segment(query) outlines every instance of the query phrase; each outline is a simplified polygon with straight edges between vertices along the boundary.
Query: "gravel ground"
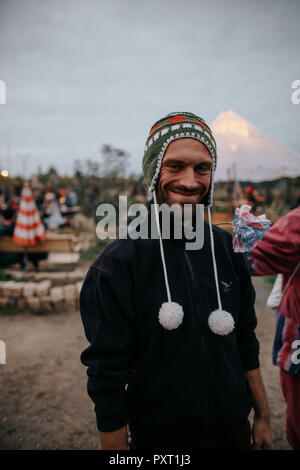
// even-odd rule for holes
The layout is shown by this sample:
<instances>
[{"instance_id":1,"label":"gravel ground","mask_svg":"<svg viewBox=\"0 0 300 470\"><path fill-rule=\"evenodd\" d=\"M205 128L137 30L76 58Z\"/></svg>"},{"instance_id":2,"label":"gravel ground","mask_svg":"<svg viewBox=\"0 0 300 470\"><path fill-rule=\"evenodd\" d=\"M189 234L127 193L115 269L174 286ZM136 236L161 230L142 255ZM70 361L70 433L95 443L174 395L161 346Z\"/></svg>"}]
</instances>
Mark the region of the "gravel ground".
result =
<instances>
[{"instance_id":1,"label":"gravel ground","mask_svg":"<svg viewBox=\"0 0 300 470\"><path fill-rule=\"evenodd\" d=\"M86 380L85 367L81 365L79 358L81 352L88 344L85 338L79 312L69 312L64 314L56 315L37 316L29 314L22 314L0 317L0 338L6 342L7 354L6 365L0 365L1 380L0 385L1 398L0 405L0 449L100 449L99 439L96 427L93 406L86 392ZM260 278L255 278L254 283L257 294L256 308L258 319L257 334L261 344L261 368L271 409L274 444L274 449L291 449L285 438L285 405L280 388L278 368L272 365L271 358L272 345L275 326L275 314L264 305L271 287Z\"/></svg>"}]
</instances>

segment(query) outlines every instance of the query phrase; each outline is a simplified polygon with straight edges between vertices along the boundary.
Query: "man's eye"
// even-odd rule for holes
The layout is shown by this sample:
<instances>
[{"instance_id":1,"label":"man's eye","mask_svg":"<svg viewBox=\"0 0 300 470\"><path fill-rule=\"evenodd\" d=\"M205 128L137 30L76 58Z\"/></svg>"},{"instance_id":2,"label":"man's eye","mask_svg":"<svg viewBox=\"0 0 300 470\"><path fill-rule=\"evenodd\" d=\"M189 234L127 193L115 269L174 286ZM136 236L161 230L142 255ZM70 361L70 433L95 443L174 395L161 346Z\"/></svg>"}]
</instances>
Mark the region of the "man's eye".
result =
<instances>
[{"instance_id":1,"label":"man's eye","mask_svg":"<svg viewBox=\"0 0 300 470\"><path fill-rule=\"evenodd\" d=\"M197 168L197 171L203 173L209 172L211 171L211 167L209 166L201 166Z\"/></svg>"},{"instance_id":2,"label":"man's eye","mask_svg":"<svg viewBox=\"0 0 300 470\"><path fill-rule=\"evenodd\" d=\"M174 169L179 168L180 168L180 165L175 163L174 163L167 165L171 168L176 168Z\"/></svg>"}]
</instances>

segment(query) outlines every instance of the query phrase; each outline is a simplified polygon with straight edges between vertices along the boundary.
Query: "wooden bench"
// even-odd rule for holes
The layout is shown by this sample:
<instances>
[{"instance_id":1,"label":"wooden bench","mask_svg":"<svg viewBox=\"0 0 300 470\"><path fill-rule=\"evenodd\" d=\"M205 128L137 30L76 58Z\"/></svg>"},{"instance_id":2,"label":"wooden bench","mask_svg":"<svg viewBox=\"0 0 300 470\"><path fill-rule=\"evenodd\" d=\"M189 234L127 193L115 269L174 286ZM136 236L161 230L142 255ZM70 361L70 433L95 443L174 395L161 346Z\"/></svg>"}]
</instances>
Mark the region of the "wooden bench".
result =
<instances>
[{"instance_id":1,"label":"wooden bench","mask_svg":"<svg viewBox=\"0 0 300 470\"><path fill-rule=\"evenodd\" d=\"M42 242L38 242L32 246L28 246L26 250L28 253L49 252L72 252L76 251L76 237L72 235L60 234L49 233L46 234L46 239ZM0 252L5 252L22 253L25 251L24 247L14 242L11 237L5 237L0 238Z\"/></svg>"},{"instance_id":2,"label":"wooden bench","mask_svg":"<svg viewBox=\"0 0 300 470\"><path fill-rule=\"evenodd\" d=\"M84 234L77 236L70 234L58 234L51 232L47 232L46 239L42 242L38 242L32 246L28 246L27 251L28 253L49 252L74 252L87 251L91 247L95 245L95 236L92 234ZM0 252L24 253L24 247L15 243L11 237L6 237L0 238Z\"/></svg>"}]
</instances>

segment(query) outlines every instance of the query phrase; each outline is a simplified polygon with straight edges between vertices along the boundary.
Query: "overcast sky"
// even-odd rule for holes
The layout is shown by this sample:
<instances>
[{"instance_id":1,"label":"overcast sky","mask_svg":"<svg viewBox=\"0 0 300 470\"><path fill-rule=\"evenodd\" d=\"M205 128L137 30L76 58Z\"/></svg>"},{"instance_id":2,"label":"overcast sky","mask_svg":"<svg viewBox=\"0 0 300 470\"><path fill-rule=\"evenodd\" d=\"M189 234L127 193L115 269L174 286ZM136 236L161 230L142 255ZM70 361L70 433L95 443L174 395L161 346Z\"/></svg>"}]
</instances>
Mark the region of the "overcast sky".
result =
<instances>
[{"instance_id":1,"label":"overcast sky","mask_svg":"<svg viewBox=\"0 0 300 470\"><path fill-rule=\"evenodd\" d=\"M7 105L0 105L0 162L15 174L22 169L20 155L29 154L28 173L35 172L39 164L45 171L52 163L60 172L71 173L74 159L99 159L99 148L104 142L119 147L131 153L130 170L140 173L144 145L150 126L159 118L170 112L184 110L197 113L210 124L222 110L230 107L269 136L300 152L300 106L291 102L292 81L300 78L300 0L294 0L179 0L0 0L0 79L5 81L7 89Z\"/></svg>"}]
</instances>

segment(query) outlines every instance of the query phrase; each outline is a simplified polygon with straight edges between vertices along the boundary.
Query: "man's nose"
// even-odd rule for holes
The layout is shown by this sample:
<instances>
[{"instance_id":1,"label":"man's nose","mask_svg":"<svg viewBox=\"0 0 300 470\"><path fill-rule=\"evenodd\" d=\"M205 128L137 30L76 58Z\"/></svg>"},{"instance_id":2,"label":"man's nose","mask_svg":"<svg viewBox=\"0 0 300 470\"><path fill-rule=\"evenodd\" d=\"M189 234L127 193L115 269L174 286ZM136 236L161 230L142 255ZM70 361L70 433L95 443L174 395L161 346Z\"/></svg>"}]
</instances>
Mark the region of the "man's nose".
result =
<instances>
[{"instance_id":1,"label":"man's nose","mask_svg":"<svg viewBox=\"0 0 300 470\"><path fill-rule=\"evenodd\" d=\"M187 189L194 190L199 188L199 183L197 180L197 176L193 168L187 167L182 173L180 180L180 184L186 187Z\"/></svg>"}]
</instances>

